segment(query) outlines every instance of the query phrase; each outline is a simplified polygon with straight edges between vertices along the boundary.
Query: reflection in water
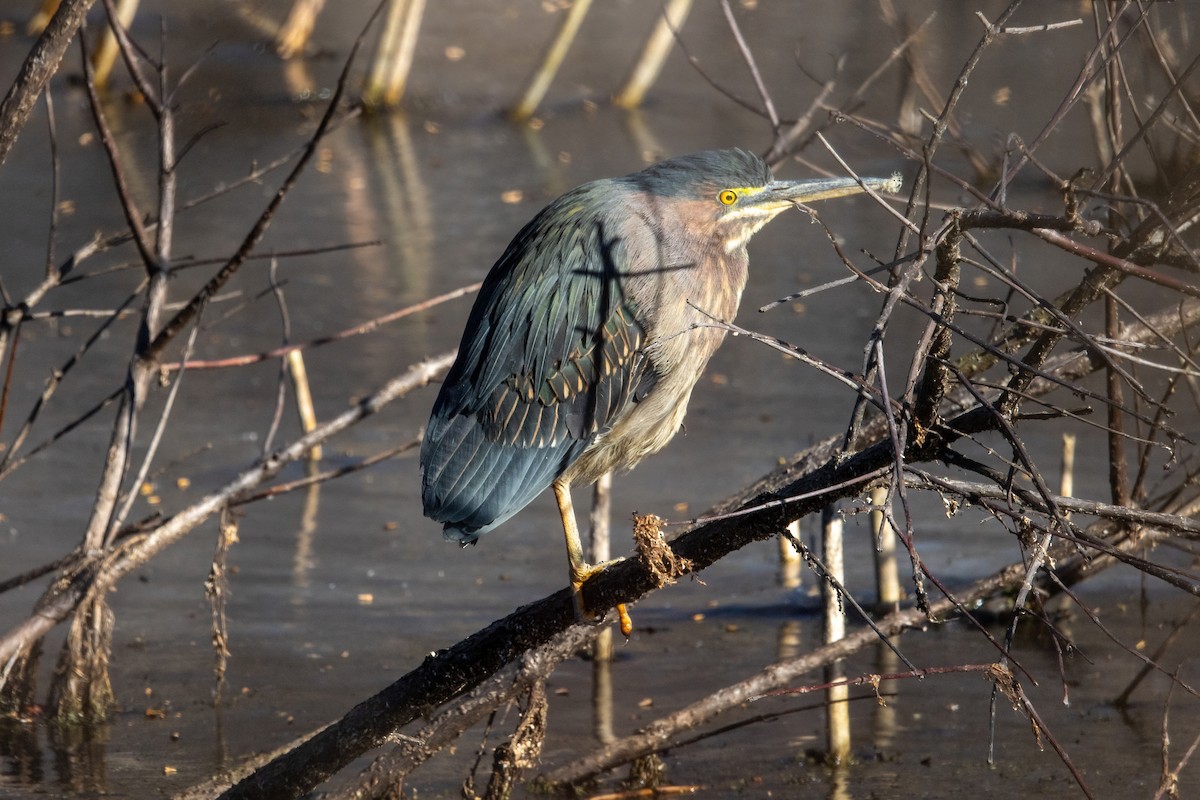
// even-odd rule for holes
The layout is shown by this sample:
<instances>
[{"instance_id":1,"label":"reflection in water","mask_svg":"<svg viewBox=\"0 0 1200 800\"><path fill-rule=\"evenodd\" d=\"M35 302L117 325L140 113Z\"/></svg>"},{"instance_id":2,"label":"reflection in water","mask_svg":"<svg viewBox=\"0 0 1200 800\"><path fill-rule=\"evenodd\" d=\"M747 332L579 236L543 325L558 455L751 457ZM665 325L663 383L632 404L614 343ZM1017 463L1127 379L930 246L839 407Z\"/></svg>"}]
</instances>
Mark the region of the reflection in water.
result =
<instances>
[{"instance_id":1,"label":"reflection in water","mask_svg":"<svg viewBox=\"0 0 1200 800\"><path fill-rule=\"evenodd\" d=\"M213 739L214 749L214 765L218 770L223 769L229 764L230 758L229 748L224 726L224 704L216 703L213 708L214 718L214 735Z\"/></svg>"},{"instance_id":2,"label":"reflection in water","mask_svg":"<svg viewBox=\"0 0 1200 800\"><path fill-rule=\"evenodd\" d=\"M849 688L844 682L826 688L827 738L827 760L833 767L848 765L851 749L849 694ZM826 683L838 681L846 677L843 662L836 662L825 669L824 678Z\"/></svg>"},{"instance_id":3,"label":"reflection in water","mask_svg":"<svg viewBox=\"0 0 1200 800\"><path fill-rule=\"evenodd\" d=\"M876 691L883 700L874 704L872 718L872 734L874 747L878 753L889 750L894 745L897 729L897 713L896 706L897 700L895 681L880 681ZM881 675L894 674L898 672L900 663L897 655L887 644L881 641L876 646L876 660L875 673Z\"/></svg>"},{"instance_id":4,"label":"reflection in water","mask_svg":"<svg viewBox=\"0 0 1200 800\"><path fill-rule=\"evenodd\" d=\"M524 124L517 127L517 131L528 150L531 161L542 182L544 196L556 197L575 187L566 177L565 167L570 161L570 154L551 154L540 133L540 125Z\"/></svg>"},{"instance_id":5,"label":"reflection in water","mask_svg":"<svg viewBox=\"0 0 1200 800\"><path fill-rule=\"evenodd\" d=\"M777 637L777 660L781 662L793 659L801 655L803 641L802 636L803 626L799 620L788 620L779 626Z\"/></svg>"},{"instance_id":6,"label":"reflection in water","mask_svg":"<svg viewBox=\"0 0 1200 800\"><path fill-rule=\"evenodd\" d=\"M19 785L40 784L44 777L42 757L38 739L38 725L32 720L26 722L11 718L0 718L0 753L5 756L3 773L6 780L10 780Z\"/></svg>"},{"instance_id":7,"label":"reflection in water","mask_svg":"<svg viewBox=\"0 0 1200 800\"><path fill-rule=\"evenodd\" d=\"M357 156L352 173L347 173L346 193L347 235L349 239L388 231L388 251L399 250L399 260L382 260L364 249L358 256L368 270L377 270L381 265L401 271L406 289L414 296L425 296L431 293L431 281L437 272L433 260L433 244L434 218L430 204L433 194L429 191L420 171L421 160L416 150L407 118L399 112L390 114L369 116L360 128L366 136L367 150L352 149ZM368 292L365 299L381 297L379 292ZM368 185L368 176L376 179L378 186ZM383 309L371 309L371 316L380 314Z\"/></svg>"},{"instance_id":8,"label":"reflection in water","mask_svg":"<svg viewBox=\"0 0 1200 800\"><path fill-rule=\"evenodd\" d=\"M293 560L293 585L302 590L310 585L309 573L317 563L313 548L313 542L316 535L321 483L315 482L308 487L305 496ZM318 463L311 461L306 461L306 470L310 478L318 472ZM292 596L293 605L303 604L304 593L297 593Z\"/></svg>"},{"instance_id":9,"label":"reflection in water","mask_svg":"<svg viewBox=\"0 0 1200 800\"><path fill-rule=\"evenodd\" d=\"M828 797L832 800L851 800L852 796L850 790L850 767L845 761L831 765L830 787ZM843 702L842 707L846 707Z\"/></svg>"},{"instance_id":10,"label":"reflection in water","mask_svg":"<svg viewBox=\"0 0 1200 800\"><path fill-rule=\"evenodd\" d=\"M40 710L36 703L38 666L44 649L40 639L25 656L19 656L0 667L0 754L5 756L3 775L40 782L43 777L42 759L38 746L37 723Z\"/></svg>"},{"instance_id":11,"label":"reflection in water","mask_svg":"<svg viewBox=\"0 0 1200 800\"><path fill-rule=\"evenodd\" d=\"M615 740L613 724L613 685L611 652L613 629L609 627L601 632L596 642L596 650L599 651L603 645L607 650L609 658L593 658L593 730L595 738L602 744L607 744Z\"/></svg>"},{"instance_id":12,"label":"reflection in water","mask_svg":"<svg viewBox=\"0 0 1200 800\"><path fill-rule=\"evenodd\" d=\"M313 98L317 90L317 83L309 66L309 62L303 59L290 59L284 63L282 73L291 97L297 100L307 100Z\"/></svg>"},{"instance_id":13,"label":"reflection in water","mask_svg":"<svg viewBox=\"0 0 1200 800\"><path fill-rule=\"evenodd\" d=\"M643 163L650 164L662 160L669 152L667 148L662 145L659 139L650 128L645 114L639 109L632 109L621 116L631 140L635 143Z\"/></svg>"},{"instance_id":14,"label":"reflection in water","mask_svg":"<svg viewBox=\"0 0 1200 800\"><path fill-rule=\"evenodd\" d=\"M61 786L75 792L105 792L107 786L106 747L109 736L109 726L105 724L79 724L63 723L47 725L49 740L55 755L55 772Z\"/></svg>"}]
</instances>

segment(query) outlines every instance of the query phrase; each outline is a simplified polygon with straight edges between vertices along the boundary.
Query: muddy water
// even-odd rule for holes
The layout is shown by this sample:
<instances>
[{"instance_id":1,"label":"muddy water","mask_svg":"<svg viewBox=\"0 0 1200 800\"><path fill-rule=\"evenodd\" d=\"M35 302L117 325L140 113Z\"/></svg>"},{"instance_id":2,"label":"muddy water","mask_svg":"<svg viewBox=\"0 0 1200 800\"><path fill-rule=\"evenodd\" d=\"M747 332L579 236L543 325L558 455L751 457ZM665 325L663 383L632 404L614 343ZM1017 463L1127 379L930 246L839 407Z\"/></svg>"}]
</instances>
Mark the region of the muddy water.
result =
<instances>
[{"instance_id":1,"label":"muddy water","mask_svg":"<svg viewBox=\"0 0 1200 800\"><path fill-rule=\"evenodd\" d=\"M246 508L232 552L228 613L232 654L221 709L212 708L210 617L202 588L215 542L212 523L163 554L110 597L117 621L112 674L120 709L109 726L84 731L4 724L0 796L160 796L329 721L442 647L563 584L564 565L552 501L544 497L474 549L458 550L419 514L417 462L409 456L326 486ZM550 96L538 129L511 126L497 116L558 19L533 2L489 4L458 1L430 7L418 52L408 114L348 122L332 135L274 223L261 251L298 251L379 239L378 246L278 260L293 341L314 338L479 279L520 225L551 197L588 179L631 171L660 156L725 145L766 149L766 125L715 91L678 56L668 64L651 106L630 116L605 104L653 14L652 3L599 3ZM994 768L987 765L989 683L970 674L895 685L885 706L868 697L852 703L856 762L834 774L806 755L821 748L823 714L811 696L759 701L729 720L791 710L795 712L681 748L668 759L669 782L707 787L707 796L952 797L973 790L998 798L1074 791L1069 773L1050 749L1039 749L1027 722L1000 704ZM218 41L179 96L183 138L221 122L188 152L180 169L181 198L195 197L299 146L315 123L367 7L348 3L322 18L313 59L284 66L268 53L258 23L283 17L283 5L210 3L144 7L135 33L151 42L165 14L170 60L183 66ZM648 598L634 609L638 632L616 652L613 727L619 735L816 641L821 624L808 586L787 592L776 583L775 546L769 542L733 555L695 580ZM616 486L617 523L635 509L678 519L699 512L801 447L844 427L851 397L844 387L745 339L731 339L714 360L692 403L685 435ZM1017 656L1041 684L1030 691L1047 724L1100 797L1149 796L1157 785L1165 680L1151 677L1121 713L1107 705L1141 665L1075 611L1061 622L1078 649L1065 659L1066 706L1055 651L1040 637L1022 641ZM165 468L133 516L178 509L226 481L261 453L271 421L279 367L266 365L188 374L158 460ZM782 295L844 274L819 228L793 212L757 236L741 321L855 370L880 299L852 285L760 316L753 309ZM764 2L737 12L785 117L804 110L817 88L794 64L824 79L840 54L848 54L842 86L854 86L873 70L895 41L872 1L806 5ZM36 458L0 486L0 578L29 569L64 553L81 535L107 435L105 417ZM981 92L963 101L964 132L988 152L1011 131L1031 140L1070 83L1086 33L1076 30L1008 41L979 68L978 85L1008 87L1007 101ZM453 348L470 306L460 301L310 353L307 360L319 414L329 417L423 356ZM63 166L59 256L122 221L81 91L61 79L54 86ZM0 174L5 288L20 297L40 276L50 195L44 113L38 113ZM210 358L261 351L281 342L281 324L262 260L246 268L207 315L196 356ZM947 584L963 585L1018 556L1010 536L972 518L947 521L937 503L917 503L924 557ZM1084 586L1082 597L1124 642L1154 647L1191 606L1128 572ZM275 175L179 217L175 253L202 258L229 254L278 183ZM554 675L545 765L563 764L593 745L590 663L570 662ZM134 330L122 321L69 382L32 437L39 441L116 387ZM63 361L95 322L74 318L26 329L10 407L25 413L49 369ZM979 35L973 5L910 3L914 22L938 9L923 50L929 67L946 88ZM427 389L328 444L326 465L343 464L415 435L434 397ZM697 8L684 36L709 77L744 98L755 94L718 12ZM121 97L122 83L108 106L137 197L153 207L155 139L143 109ZM897 232L878 207L848 199L821 210L850 253L890 254ZM977 633L952 623L901 640L907 656L921 666L988 661L994 655ZM420 771L408 785L422 796L456 796L478 736ZM913 170L870 138L844 125L828 135L863 174ZM128 270L62 290L52 308L111 308L135 283ZM1081 120L1070 120L1041 156L1066 173L1091 149ZM870 600L870 552L865 529L851 520L848 585ZM1103 496L1103 441L1080 442L1078 494ZM1196 733L1196 702L1176 691L1172 714L1173 759ZM869 116L894 120L900 83L892 74L864 97ZM889 337L894 375L902 377L919 319L900 317ZM0 628L24 618L41 585L3 596ZM0 66L7 85L30 41L14 35L0 41ZM846 665L850 674L896 670L885 657L865 652ZM1056 464L1057 429L1030 441L1042 464ZM94 258L90 270L135 261L132 250ZM172 296L182 298L207 272L184 272ZM1169 668L1197 655L1187 641L1163 659ZM48 639L43 688L62 632ZM1184 771L1182 797L1200 790L1200 781ZM293 437L298 425L288 413L278 436ZM1053 259L1036 279L1053 285ZM1063 77L1047 91L1045 74Z\"/></svg>"}]
</instances>

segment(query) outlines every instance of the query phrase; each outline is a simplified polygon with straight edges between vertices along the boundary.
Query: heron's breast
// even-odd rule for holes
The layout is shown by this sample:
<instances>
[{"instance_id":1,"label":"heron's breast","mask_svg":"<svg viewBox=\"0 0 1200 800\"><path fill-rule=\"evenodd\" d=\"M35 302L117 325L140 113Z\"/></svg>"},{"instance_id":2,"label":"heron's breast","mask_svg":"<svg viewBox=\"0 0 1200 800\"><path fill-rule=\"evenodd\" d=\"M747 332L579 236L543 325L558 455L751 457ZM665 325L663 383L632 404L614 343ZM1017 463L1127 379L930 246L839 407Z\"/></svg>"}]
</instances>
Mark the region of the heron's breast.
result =
<instances>
[{"instance_id":1,"label":"heron's breast","mask_svg":"<svg viewBox=\"0 0 1200 800\"><path fill-rule=\"evenodd\" d=\"M630 469L646 457L662 449L681 428L691 394L696 382L677 372L662 377L647 396L630 406L616 421L610 429L595 440L568 469L564 477L571 483L592 483L606 472Z\"/></svg>"},{"instance_id":2,"label":"heron's breast","mask_svg":"<svg viewBox=\"0 0 1200 800\"><path fill-rule=\"evenodd\" d=\"M607 471L629 469L646 457L662 449L681 428L692 392L709 361L726 336L726 330L717 323L732 320L736 314L745 280L744 262L729 269L706 270L707 274L691 280L677 273L671 287L664 287L647 326L647 338L643 348L657 374L657 380L649 394L627 408L607 432L597 439L568 470L566 477L572 483L591 483Z\"/></svg>"}]
</instances>

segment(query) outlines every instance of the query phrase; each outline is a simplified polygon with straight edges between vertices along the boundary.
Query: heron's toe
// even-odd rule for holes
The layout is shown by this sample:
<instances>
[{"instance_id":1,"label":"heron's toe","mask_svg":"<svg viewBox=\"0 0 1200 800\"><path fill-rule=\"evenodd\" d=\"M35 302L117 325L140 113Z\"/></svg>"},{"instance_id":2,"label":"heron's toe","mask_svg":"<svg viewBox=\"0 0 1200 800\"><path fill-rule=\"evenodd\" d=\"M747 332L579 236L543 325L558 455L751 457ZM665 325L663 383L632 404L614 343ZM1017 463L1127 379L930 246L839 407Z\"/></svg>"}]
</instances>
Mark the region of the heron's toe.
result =
<instances>
[{"instance_id":1,"label":"heron's toe","mask_svg":"<svg viewBox=\"0 0 1200 800\"><path fill-rule=\"evenodd\" d=\"M595 615L586 608L582 593L583 580L576 581L573 577L571 584L573 605L576 623L589 623L595 621Z\"/></svg>"},{"instance_id":2,"label":"heron's toe","mask_svg":"<svg viewBox=\"0 0 1200 800\"><path fill-rule=\"evenodd\" d=\"M587 609L582 593L583 581L576 582L572 579L572 594L576 623L591 623L596 621L596 614ZM625 604L619 604L615 607L619 618L619 625L622 635L627 638L632 635L633 623ZM590 575L599 567L592 567Z\"/></svg>"}]
</instances>

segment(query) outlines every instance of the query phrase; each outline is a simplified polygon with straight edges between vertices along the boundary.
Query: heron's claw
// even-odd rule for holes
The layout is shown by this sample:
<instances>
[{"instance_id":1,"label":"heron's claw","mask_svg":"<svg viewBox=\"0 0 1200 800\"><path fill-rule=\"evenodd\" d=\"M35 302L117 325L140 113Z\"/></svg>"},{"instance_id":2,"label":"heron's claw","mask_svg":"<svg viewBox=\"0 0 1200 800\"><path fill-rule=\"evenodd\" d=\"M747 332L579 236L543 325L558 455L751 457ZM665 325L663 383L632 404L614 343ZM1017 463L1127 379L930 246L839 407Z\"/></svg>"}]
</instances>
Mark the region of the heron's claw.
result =
<instances>
[{"instance_id":1,"label":"heron's claw","mask_svg":"<svg viewBox=\"0 0 1200 800\"><path fill-rule=\"evenodd\" d=\"M572 566L571 573L572 596L576 621L582 623L595 621L596 615L587 609L582 594L583 584L591 577L613 562L610 561L595 565L582 565L577 569ZM625 604L619 604L615 607L619 617L619 623L622 634L627 638L632 634L633 626L632 621Z\"/></svg>"}]
</instances>

